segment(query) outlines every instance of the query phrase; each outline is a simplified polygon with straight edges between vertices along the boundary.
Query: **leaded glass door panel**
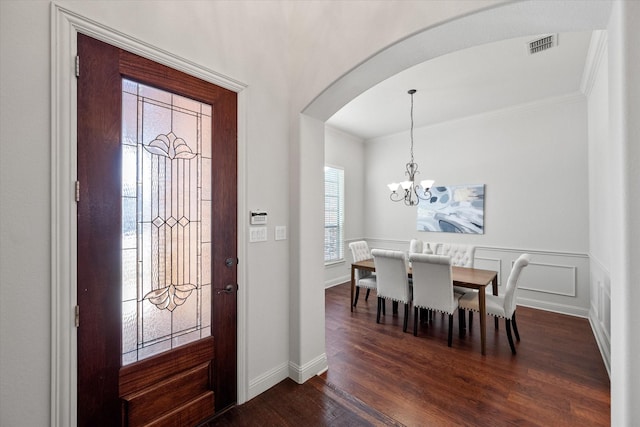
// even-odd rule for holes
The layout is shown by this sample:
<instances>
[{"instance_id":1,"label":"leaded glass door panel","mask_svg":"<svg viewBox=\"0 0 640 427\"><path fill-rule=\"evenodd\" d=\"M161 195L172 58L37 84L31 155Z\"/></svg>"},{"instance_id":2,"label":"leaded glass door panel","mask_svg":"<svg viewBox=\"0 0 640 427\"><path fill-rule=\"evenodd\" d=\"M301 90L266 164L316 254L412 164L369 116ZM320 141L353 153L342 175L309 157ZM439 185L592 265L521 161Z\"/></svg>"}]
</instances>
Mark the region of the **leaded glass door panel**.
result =
<instances>
[{"instance_id":1,"label":"leaded glass door panel","mask_svg":"<svg viewBox=\"0 0 640 427\"><path fill-rule=\"evenodd\" d=\"M78 212L78 303L81 315L78 330L78 425L193 425L236 402L236 265L225 261L236 260L236 94L85 36L77 35L81 68L78 83L78 178L80 185Z\"/></svg>"},{"instance_id":2,"label":"leaded glass door panel","mask_svg":"<svg viewBox=\"0 0 640 427\"><path fill-rule=\"evenodd\" d=\"M122 338L122 364L126 365L200 339L210 336L211 274L210 264L211 250L211 158L210 142L212 106L123 78L122 85L122 246L122 298L123 333Z\"/></svg>"}]
</instances>

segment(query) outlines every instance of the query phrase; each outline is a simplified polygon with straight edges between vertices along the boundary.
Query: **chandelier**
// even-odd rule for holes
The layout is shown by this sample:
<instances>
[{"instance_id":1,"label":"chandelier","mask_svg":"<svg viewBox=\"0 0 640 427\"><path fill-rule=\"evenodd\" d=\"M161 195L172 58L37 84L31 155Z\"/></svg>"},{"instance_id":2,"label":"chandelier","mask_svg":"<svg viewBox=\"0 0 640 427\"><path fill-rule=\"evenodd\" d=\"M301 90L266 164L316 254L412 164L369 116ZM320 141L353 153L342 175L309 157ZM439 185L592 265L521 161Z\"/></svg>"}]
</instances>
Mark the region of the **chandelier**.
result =
<instances>
[{"instance_id":1,"label":"chandelier","mask_svg":"<svg viewBox=\"0 0 640 427\"><path fill-rule=\"evenodd\" d=\"M418 205L420 200L429 200L431 196L430 188L434 185L434 180L423 180L418 183L415 182L416 175L419 174L418 169L418 164L414 162L414 156L413 147L414 143L413 136L413 129L414 125L413 114L413 96L416 92L415 88L408 91L411 96L411 127L410 136L411 140L410 153L410 162L406 164L406 170L405 174L409 179L399 183L392 183L387 185L391 192L390 199L395 202L404 201L405 205L410 206Z\"/></svg>"}]
</instances>

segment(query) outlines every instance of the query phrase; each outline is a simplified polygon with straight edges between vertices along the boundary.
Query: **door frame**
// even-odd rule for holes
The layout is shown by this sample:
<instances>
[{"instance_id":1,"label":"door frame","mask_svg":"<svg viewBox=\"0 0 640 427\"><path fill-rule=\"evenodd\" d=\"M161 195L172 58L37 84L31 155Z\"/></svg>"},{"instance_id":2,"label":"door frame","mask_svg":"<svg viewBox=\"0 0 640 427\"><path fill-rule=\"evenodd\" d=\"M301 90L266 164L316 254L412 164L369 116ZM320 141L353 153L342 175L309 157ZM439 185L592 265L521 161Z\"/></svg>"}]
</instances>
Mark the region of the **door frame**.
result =
<instances>
[{"instance_id":1,"label":"door frame","mask_svg":"<svg viewBox=\"0 0 640 427\"><path fill-rule=\"evenodd\" d=\"M246 225L248 221L246 150L246 84L230 78L91 20L52 2L51 12L51 242L51 426L77 426L77 343L74 312L77 301L77 241L75 185L77 174L77 84L73 62L77 52L77 34L82 33L115 46L235 92L238 100L237 119L238 126L237 149L237 219L238 257L241 261L237 269L238 290L237 297L237 403L241 404L247 401L248 386L246 356L247 342L247 295L246 288L247 266L246 258L247 250Z\"/></svg>"}]
</instances>

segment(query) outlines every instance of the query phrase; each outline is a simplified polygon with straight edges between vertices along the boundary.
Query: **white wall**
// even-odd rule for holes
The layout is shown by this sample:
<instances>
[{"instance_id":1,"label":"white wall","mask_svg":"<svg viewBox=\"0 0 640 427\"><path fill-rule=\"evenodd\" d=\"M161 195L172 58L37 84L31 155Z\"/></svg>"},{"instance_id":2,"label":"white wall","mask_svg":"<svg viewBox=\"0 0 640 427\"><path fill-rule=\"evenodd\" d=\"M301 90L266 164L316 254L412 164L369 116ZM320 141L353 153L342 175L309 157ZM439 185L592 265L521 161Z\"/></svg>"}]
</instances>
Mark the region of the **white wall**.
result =
<instances>
[{"instance_id":1,"label":"white wall","mask_svg":"<svg viewBox=\"0 0 640 427\"><path fill-rule=\"evenodd\" d=\"M637 314L637 307L640 300L640 287L637 282L640 275L640 219L640 130L640 79L638 71L640 67L640 48L638 42L637 24L640 20L640 3L633 1L615 1L607 28L608 40L609 140L608 146L613 160L612 183L609 193L609 199L612 205L612 222L609 228L609 241L613 249L611 255L611 408L612 415L611 426L635 426L640 418L640 363L640 341L638 337L640 318Z\"/></svg>"},{"instance_id":2,"label":"white wall","mask_svg":"<svg viewBox=\"0 0 640 427\"><path fill-rule=\"evenodd\" d=\"M345 246L344 251L345 261L326 266L324 279L326 287L342 283L350 279L350 266L352 259L348 244L353 241L364 239L364 219L366 215L364 209L364 196L363 192L366 166L364 162L364 154L365 148L363 140L331 127L325 126L325 164L342 167L344 171L345 193L345 213L344 234Z\"/></svg>"},{"instance_id":3,"label":"white wall","mask_svg":"<svg viewBox=\"0 0 640 427\"><path fill-rule=\"evenodd\" d=\"M436 185L485 184L485 235L418 232L416 226L416 209L389 202L387 183L402 181L405 163L409 160L409 134L403 133L373 140L367 143L366 158L367 169L366 188L366 232L368 237L378 239L408 239L439 240L471 242L478 245L588 253L587 129L586 100L581 94L480 115L414 130L415 161L419 164L420 179L436 179Z\"/></svg>"},{"instance_id":4,"label":"white wall","mask_svg":"<svg viewBox=\"0 0 640 427\"><path fill-rule=\"evenodd\" d=\"M0 2L0 111L0 425L13 427L25 425L44 426L49 424L50 332L50 214L49 83L49 8L47 2L32 2L14 3ZM25 34L26 28L34 28L34 33ZM34 404L22 404L29 401Z\"/></svg>"},{"instance_id":5,"label":"white wall","mask_svg":"<svg viewBox=\"0 0 640 427\"><path fill-rule=\"evenodd\" d=\"M610 372L611 318L611 286L610 279L611 255L614 249L611 238L609 225L614 221L613 206L610 199L611 190L613 186L613 173L615 166L609 142L609 109L607 37L605 32L598 32L592 39L590 50L588 69L589 79L585 89L588 96L589 181L589 188L592 195L589 205L590 219L590 241L589 245L590 265L590 287L591 301L589 317L607 368Z\"/></svg>"},{"instance_id":6,"label":"white wall","mask_svg":"<svg viewBox=\"0 0 640 427\"><path fill-rule=\"evenodd\" d=\"M407 242L412 238L435 242L462 242L477 245L476 266L498 270L500 285L505 283L513 262L519 253L528 252L533 255L532 263L523 276L518 298L520 304L586 317L589 306L588 258L589 242L589 228L587 154L587 104L584 95L574 94L563 97L543 100L534 104L523 105L414 130L415 161L419 164L420 179L436 179L436 185L485 184L485 233L481 235L449 233L421 232L416 230L416 208L389 201L387 183L400 181L409 155L409 136L407 132L373 140L366 143L366 235L372 247L408 248Z\"/></svg>"}]
</instances>

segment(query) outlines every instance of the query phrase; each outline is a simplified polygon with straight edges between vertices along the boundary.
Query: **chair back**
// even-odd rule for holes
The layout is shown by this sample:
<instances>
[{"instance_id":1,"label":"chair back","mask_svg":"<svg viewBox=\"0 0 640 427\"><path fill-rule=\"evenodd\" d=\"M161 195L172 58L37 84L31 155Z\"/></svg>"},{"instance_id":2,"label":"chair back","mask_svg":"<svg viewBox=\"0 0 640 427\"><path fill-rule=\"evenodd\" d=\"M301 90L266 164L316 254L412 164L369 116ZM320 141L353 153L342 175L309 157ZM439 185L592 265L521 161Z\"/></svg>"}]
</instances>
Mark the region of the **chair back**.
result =
<instances>
[{"instance_id":1,"label":"chair back","mask_svg":"<svg viewBox=\"0 0 640 427\"><path fill-rule=\"evenodd\" d=\"M451 314L456 310L458 303L454 297L452 277L451 260L449 256L419 254L414 254L409 256L412 264L413 276L413 303L415 307L430 309Z\"/></svg>"},{"instance_id":2,"label":"chair back","mask_svg":"<svg viewBox=\"0 0 640 427\"><path fill-rule=\"evenodd\" d=\"M530 260L530 254L522 254L515 262L510 273L507 283L504 298L504 308L505 314L508 319L512 317L516 307L515 296L516 296L517 284L523 268L529 264Z\"/></svg>"},{"instance_id":3,"label":"chair back","mask_svg":"<svg viewBox=\"0 0 640 427\"><path fill-rule=\"evenodd\" d=\"M453 266L466 267L472 268L474 264L475 250L475 246L462 244L449 244L445 243L439 245L436 252L438 255L449 256L451 259L451 263Z\"/></svg>"},{"instance_id":4,"label":"chair back","mask_svg":"<svg viewBox=\"0 0 640 427\"><path fill-rule=\"evenodd\" d=\"M363 261L372 258L367 242L363 240L364 241L356 241L349 243L349 247L351 251L353 259L353 262ZM366 270L356 269L356 280L371 276L372 274L371 272Z\"/></svg>"},{"instance_id":5,"label":"chair back","mask_svg":"<svg viewBox=\"0 0 640 427\"><path fill-rule=\"evenodd\" d=\"M405 253L401 251L374 249L372 253L374 260L376 270L377 282L377 296L390 299L404 303L410 302L410 292Z\"/></svg>"},{"instance_id":6,"label":"chair back","mask_svg":"<svg viewBox=\"0 0 640 427\"><path fill-rule=\"evenodd\" d=\"M416 239L412 239L410 242L409 249L409 254L416 253L422 253L423 249L423 242L420 240Z\"/></svg>"}]
</instances>

